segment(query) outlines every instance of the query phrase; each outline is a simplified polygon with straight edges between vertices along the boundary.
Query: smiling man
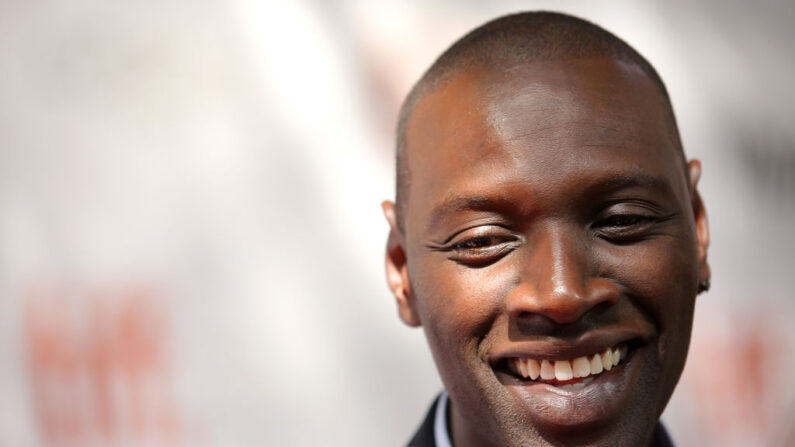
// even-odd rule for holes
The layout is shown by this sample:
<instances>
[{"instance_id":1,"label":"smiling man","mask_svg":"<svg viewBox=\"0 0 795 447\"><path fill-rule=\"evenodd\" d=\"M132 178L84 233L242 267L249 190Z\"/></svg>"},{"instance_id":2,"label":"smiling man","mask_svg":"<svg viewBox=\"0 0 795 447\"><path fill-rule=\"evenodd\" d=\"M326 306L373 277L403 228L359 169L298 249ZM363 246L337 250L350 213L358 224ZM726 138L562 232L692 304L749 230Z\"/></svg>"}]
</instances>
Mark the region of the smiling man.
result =
<instances>
[{"instance_id":1,"label":"smiling man","mask_svg":"<svg viewBox=\"0 0 795 447\"><path fill-rule=\"evenodd\" d=\"M669 445L669 438L658 421L682 372L688 348L696 295L709 287L707 216L696 188L701 163L685 159L665 85L650 64L623 41L592 23L557 13L520 13L489 22L460 39L437 60L415 86L403 105L398 131L396 203L384 202L383 209L391 227L386 256L388 282L397 300L400 318L410 326L422 326L446 390L437 399L410 445L498 446L559 445Z\"/></svg>"}]
</instances>

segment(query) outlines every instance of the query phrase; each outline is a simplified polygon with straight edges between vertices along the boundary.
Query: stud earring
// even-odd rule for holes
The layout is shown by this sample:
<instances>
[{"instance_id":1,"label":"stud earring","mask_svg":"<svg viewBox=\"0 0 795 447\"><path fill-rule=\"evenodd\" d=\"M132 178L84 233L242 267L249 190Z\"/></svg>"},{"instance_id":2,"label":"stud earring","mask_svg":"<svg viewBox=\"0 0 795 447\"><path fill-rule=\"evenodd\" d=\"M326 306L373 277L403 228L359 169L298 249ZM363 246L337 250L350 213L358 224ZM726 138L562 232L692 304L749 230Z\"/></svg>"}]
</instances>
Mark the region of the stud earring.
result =
<instances>
[{"instance_id":1,"label":"stud earring","mask_svg":"<svg viewBox=\"0 0 795 447\"><path fill-rule=\"evenodd\" d=\"M701 282L698 287L698 292L699 294L705 292L706 292L710 289L711 283L709 278L707 278Z\"/></svg>"}]
</instances>

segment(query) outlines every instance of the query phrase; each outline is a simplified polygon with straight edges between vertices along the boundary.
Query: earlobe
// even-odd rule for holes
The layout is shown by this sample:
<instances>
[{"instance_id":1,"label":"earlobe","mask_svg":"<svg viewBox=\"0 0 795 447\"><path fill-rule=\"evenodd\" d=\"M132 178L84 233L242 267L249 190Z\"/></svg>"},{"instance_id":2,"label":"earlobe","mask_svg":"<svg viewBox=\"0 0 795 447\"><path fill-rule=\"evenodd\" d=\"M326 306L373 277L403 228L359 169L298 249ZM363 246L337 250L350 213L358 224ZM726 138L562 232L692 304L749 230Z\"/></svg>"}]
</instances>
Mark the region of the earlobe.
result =
<instances>
[{"instance_id":1,"label":"earlobe","mask_svg":"<svg viewBox=\"0 0 795 447\"><path fill-rule=\"evenodd\" d=\"M395 297L398 307L398 312L402 321L409 326L416 327L421 325L420 319L412 293L408 274L404 235L397 224L395 205L392 201L384 201L381 207L390 226L390 231L386 248L386 266L387 282Z\"/></svg>"},{"instance_id":2,"label":"earlobe","mask_svg":"<svg viewBox=\"0 0 795 447\"><path fill-rule=\"evenodd\" d=\"M709 226L705 206L697 188L698 181L700 180L702 170L700 160L694 159L688 163L690 182L689 188L694 217L697 240L699 267L699 284L709 284L711 277L711 273L709 265L707 261L707 253L710 241L709 238Z\"/></svg>"}]
</instances>

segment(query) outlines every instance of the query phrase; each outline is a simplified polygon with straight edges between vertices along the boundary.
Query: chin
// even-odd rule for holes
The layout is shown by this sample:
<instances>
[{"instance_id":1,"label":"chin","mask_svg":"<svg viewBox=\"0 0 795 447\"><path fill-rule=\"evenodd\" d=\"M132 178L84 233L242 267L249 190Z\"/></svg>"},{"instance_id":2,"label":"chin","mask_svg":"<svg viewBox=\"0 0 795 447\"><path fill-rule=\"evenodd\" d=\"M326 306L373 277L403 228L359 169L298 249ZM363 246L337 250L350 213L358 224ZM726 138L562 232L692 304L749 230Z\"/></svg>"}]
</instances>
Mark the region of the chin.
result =
<instances>
[{"instance_id":1,"label":"chin","mask_svg":"<svg viewBox=\"0 0 795 447\"><path fill-rule=\"evenodd\" d=\"M488 365L488 370L479 367L477 384L464 387L448 387L453 402L460 401L466 410L461 413L469 425L479 432L479 439L501 439L495 445L525 446L530 445L644 445L650 441L655 427L678 379L681 369L678 364L663 368L658 355L659 351L657 343L632 342L615 346L616 362L596 373L586 375L581 361L577 362L579 377L543 378L540 374L533 380L534 372L523 369L523 361L511 359ZM664 370L679 372L671 375L665 374ZM485 418L484 411L491 414Z\"/></svg>"}]
</instances>

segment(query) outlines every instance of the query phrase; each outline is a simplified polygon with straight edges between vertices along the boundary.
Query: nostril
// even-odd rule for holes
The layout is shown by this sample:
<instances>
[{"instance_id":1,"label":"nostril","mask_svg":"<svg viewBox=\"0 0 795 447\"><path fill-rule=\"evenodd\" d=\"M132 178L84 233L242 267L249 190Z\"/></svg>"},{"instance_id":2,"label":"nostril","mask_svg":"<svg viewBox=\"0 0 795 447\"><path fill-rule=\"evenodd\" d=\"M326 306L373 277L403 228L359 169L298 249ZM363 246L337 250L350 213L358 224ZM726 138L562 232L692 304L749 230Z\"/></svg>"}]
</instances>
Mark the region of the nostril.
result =
<instances>
[{"instance_id":1,"label":"nostril","mask_svg":"<svg viewBox=\"0 0 795 447\"><path fill-rule=\"evenodd\" d=\"M617 287L609 280L602 278L591 278L586 280L581 288L571 288L561 284L551 290L541 290L528 283L523 283L517 286L508 296L507 309L510 315L514 318L528 321L533 319L532 315L541 316L558 324L574 323L587 313L592 311L603 312L608 308L617 303L620 295Z\"/></svg>"},{"instance_id":2,"label":"nostril","mask_svg":"<svg viewBox=\"0 0 795 447\"><path fill-rule=\"evenodd\" d=\"M615 304L613 303L615 302L607 301L601 301L591 308L591 312L600 313L602 313L606 311Z\"/></svg>"}]
</instances>

